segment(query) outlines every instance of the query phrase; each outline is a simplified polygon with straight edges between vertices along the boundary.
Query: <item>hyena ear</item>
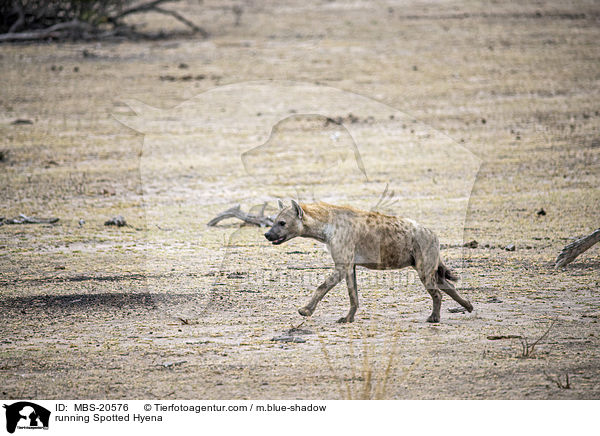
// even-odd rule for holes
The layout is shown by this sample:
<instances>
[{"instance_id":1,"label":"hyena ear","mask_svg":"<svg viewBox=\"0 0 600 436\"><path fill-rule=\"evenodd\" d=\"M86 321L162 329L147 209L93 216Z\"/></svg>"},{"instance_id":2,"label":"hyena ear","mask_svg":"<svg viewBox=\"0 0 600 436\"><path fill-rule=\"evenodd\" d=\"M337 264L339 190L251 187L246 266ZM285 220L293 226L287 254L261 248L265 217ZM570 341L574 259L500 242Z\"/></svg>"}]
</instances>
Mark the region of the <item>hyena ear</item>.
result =
<instances>
[{"instance_id":1,"label":"hyena ear","mask_svg":"<svg viewBox=\"0 0 600 436\"><path fill-rule=\"evenodd\" d=\"M301 207L294 199L291 200L292 206L297 215L299 219L302 219L303 217L303 211Z\"/></svg>"},{"instance_id":2,"label":"hyena ear","mask_svg":"<svg viewBox=\"0 0 600 436\"><path fill-rule=\"evenodd\" d=\"M284 209L285 206L282 200L280 199L278 199L278 206L280 210Z\"/></svg>"}]
</instances>

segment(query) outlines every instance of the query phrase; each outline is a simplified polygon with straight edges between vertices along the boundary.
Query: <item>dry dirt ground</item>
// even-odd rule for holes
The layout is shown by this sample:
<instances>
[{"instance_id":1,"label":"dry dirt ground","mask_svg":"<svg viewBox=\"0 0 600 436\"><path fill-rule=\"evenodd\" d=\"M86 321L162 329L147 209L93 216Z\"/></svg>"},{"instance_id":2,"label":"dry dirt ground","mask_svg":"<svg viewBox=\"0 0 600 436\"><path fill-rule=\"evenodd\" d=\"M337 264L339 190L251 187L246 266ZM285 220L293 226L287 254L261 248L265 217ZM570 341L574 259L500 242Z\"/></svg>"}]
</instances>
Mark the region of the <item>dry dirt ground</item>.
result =
<instances>
[{"instance_id":1,"label":"dry dirt ground","mask_svg":"<svg viewBox=\"0 0 600 436\"><path fill-rule=\"evenodd\" d=\"M564 244L599 227L600 183L600 8L595 1L476 2L278 2L245 4L238 27L230 4L215 2L177 6L212 34L208 40L184 37L147 41L0 45L1 216L57 216L58 224L0 226L0 394L2 398L338 399L343 398L434 399L600 399L600 257L597 246L563 270L554 271L552 262ZM219 212L239 202L245 210L281 196L324 199L371 209L387 185L394 193L383 208L433 226L440 235L445 261L461 272L460 290L477 308L472 314L448 312L457 305L445 296L440 324L426 324L432 300L412 273L358 271L360 309L352 326L334 323L349 308L344 284L339 285L321 302L312 318L288 335L288 330L304 321L297 312L332 265L327 253L315 242L300 239L272 248L263 237L264 230L229 221L210 229L205 223ZM367 97L402 112L385 119L359 105L336 105L342 124L328 122L319 111L309 114L293 111L269 133L270 110L322 103L318 92L287 94L276 86L259 101L246 102L246 90L235 86L205 102L195 96L226 85L273 79L321 85ZM123 102L135 99L160 110L140 109L137 119ZM138 18L150 28L172 25L164 16ZM128 227L104 227L104 221L120 213L128 220ZM553 325L527 357L521 344L535 342ZM478 248L462 248L462 242L478 240ZM268 145L258 153L242 154L263 143ZM474 162L481 165L471 186ZM11 124L16 119L29 119L33 124ZM359 151L365 172L361 172L355 152ZM494 335L520 338L489 340Z\"/></svg>"}]
</instances>

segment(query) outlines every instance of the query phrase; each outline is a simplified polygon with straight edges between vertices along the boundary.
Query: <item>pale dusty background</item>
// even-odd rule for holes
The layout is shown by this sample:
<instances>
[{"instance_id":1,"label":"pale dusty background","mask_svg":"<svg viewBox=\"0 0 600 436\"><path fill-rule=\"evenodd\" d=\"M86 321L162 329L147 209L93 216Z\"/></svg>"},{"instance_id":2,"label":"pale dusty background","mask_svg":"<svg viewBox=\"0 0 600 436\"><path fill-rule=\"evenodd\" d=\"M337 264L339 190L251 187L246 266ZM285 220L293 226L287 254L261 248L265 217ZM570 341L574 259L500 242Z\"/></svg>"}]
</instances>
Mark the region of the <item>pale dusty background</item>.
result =
<instances>
[{"instance_id":1,"label":"pale dusty background","mask_svg":"<svg viewBox=\"0 0 600 436\"><path fill-rule=\"evenodd\" d=\"M60 216L59 225L0 226L0 393L3 398L336 398L379 397L394 399L449 398L599 398L599 258L597 246L562 271L552 270L553 258L567 242L598 227L600 140L599 136L600 10L596 2L394 2L245 2L239 27L228 2L185 3L176 7L211 33L210 39L181 38L152 41L0 45L0 149L9 151L0 171L1 215ZM369 182L346 160L347 179L322 175L320 159L289 175L281 166L299 157L290 151L328 149L331 134L341 132L337 144L353 145L345 132L319 118L291 116L269 138L251 130L263 115L242 106L238 117L250 131L206 128L202 134L206 140L185 151L186 165L167 153L162 169L152 167L152 144L171 138L167 151L190 143L168 132L150 139L115 120L132 114L123 101L133 98L167 112L215 86L269 79L298 81L329 86L368 97L407 114L406 135L411 135L412 118L431 136L470 150L482 163L467 208L464 241L478 240L478 249L463 249L447 230L462 210L433 191L440 182L430 174L449 162L415 162L388 157L395 145L376 140L362 148ZM293 241L282 247L269 247L259 229L231 223L208 230L204 223L230 205L256 206L274 194L321 196L367 208L372 207L388 181L395 192L394 211L434 226L441 235L445 260L462 272L461 292L477 307L474 314L448 313L455 304L445 297L440 325L425 324L431 299L410 273L358 272L360 309L352 326L334 324L348 307L343 283L331 291L298 337L307 342L285 343L270 340L303 321L296 312L332 265L326 252L312 241ZM249 175L240 154L269 139L281 147L258 164L259 177ZM490 341L489 335L520 335L534 342L554 320L554 327L530 358L522 358L519 339ZM138 19L150 28L179 25L151 15ZM104 220L121 213L132 227L104 227ZM449 192L461 178L454 165L446 173ZM369 134L368 114L357 113L357 127ZM570 378L571 389L562 389L547 378ZM10 125L17 117L33 120L33 125ZM516 251L502 249L514 243Z\"/></svg>"}]
</instances>

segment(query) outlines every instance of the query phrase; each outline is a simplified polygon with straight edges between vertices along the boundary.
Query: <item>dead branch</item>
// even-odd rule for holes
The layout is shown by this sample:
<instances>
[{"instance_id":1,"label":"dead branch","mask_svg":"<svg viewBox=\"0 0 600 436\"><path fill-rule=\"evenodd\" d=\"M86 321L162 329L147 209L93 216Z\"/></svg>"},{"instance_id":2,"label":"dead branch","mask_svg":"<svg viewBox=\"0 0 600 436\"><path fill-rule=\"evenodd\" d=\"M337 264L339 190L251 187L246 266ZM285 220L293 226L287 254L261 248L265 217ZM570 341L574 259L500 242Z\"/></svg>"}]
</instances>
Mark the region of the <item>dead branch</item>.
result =
<instances>
[{"instance_id":1,"label":"dead branch","mask_svg":"<svg viewBox=\"0 0 600 436\"><path fill-rule=\"evenodd\" d=\"M206 224L209 226L215 226L222 220L230 218L236 218L247 223L261 227L271 227L273 224L274 216L265 216L264 213L267 203L265 203L259 215L252 214L243 212L239 204L234 206L233 207L222 212L212 219Z\"/></svg>"},{"instance_id":2,"label":"dead branch","mask_svg":"<svg viewBox=\"0 0 600 436\"><path fill-rule=\"evenodd\" d=\"M0 42L36 40L51 38L57 38L61 37L63 33L69 33L75 31L82 32L89 32L93 31L93 26L75 19L71 21L62 23L58 23L45 29L12 33L0 34Z\"/></svg>"},{"instance_id":3,"label":"dead branch","mask_svg":"<svg viewBox=\"0 0 600 436\"><path fill-rule=\"evenodd\" d=\"M18 217L10 219L2 218L0 221L1 224L52 224L58 222L60 218L41 218L29 217L21 213Z\"/></svg>"},{"instance_id":4,"label":"dead branch","mask_svg":"<svg viewBox=\"0 0 600 436\"><path fill-rule=\"evenodd\" d=\"M585 237L581 238L566 246L563 249L556 259L555 266L556 269L563 267L572 262L576 258L600 241L600 227L593 232Z\"/></svg>"},{"instance_id":5,"label":"dead branch","mask_svg":"<svg viewBox=\"0 0 600 436\"><path fill-rule=\"evenodd\" d=\"M6 33L0 34L0 42L28 41L50 39L58 39L71 37L102 38L118 35L132 37L152 36L136 32L133 25L127 25L122 22L123 18L135 14L153 12L170 16L187 26L195 33L199 33L205 38L209 36L208 32L192 22L178 12L160 7L164 4L176 2L181 0L161 0L139 1L132 6L124 8L123 4L135 2L126 0L120 4L114 1L103 3L99 1L85 11L92 13L87 14L79 8L79 4L70 4L67 0L63 4L54 5L48 11L48 4L36 8L30 4L26 10L22 1L15 0L11 9L3 9L12 16L16 16L16 20L8 27Z\"/></svg>"}]
</instances>

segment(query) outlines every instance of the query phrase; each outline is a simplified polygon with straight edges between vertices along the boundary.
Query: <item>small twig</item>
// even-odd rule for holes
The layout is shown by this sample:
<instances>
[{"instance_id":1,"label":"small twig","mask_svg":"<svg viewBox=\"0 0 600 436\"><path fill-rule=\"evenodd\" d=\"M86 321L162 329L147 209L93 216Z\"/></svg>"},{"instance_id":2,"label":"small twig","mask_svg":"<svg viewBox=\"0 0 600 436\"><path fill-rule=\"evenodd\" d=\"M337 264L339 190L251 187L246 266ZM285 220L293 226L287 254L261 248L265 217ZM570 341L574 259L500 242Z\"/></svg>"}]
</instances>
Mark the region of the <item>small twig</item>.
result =
<instances>
[{"instance_id":1,"label":"small twig","mask_svg":"<svg viewBox=\"0 0 600 436\"><path fill-rule=\"evenodd\" d=\"M529 357L530 353L529 352L529 347L528 343L527 338L521 338L521 341L520 341L522 348L522 352L521 357Z\"/></svg>"},{"instance_id":2,"label":"small twig","mask_svg":"<svg viewBox=\"0 0 600 436\"><path fill-rule=\"evenodd\" d=\"M531 346L531 353L533 353L535 346L547 337L550 331L556 322L556 319L552 321L552 322L548 328L541 337L536 340Z\"/></svg>"},{"instance_id":3,"label":"small twig","mask_svg":"<svg viewBox=\"0 0 600 436\"><path fill-rule=\"evenodd\" d=\"M558 375L554 377L550 376L545 370L544 373L547 380L551 382L556 384L560 389L570 389L571 387L570 383L569 374L565 372L565 382L563 383L560 377L560 375Z\"/></svg>"},{"instance_id":4,"label":"small twig","mask_svg":"<svg viewBox=\"0 0 600 436\"><path fill-rule=\"evenodd\" d=\"M154 8L163 3L179 1L180 0L155 0L144 3L141 3L124 10L117 14L109 18L110 21L115 22L123 18L128 15L143 12L148 12L153 10Z\"/></svg>"},{"instance_id":5,"label":"small twig","mask_svg":"<svg viewBox=\"0 0 600 436\"><path fill-rule=\"evenodd\" d=\"M237 27L240 25L241 19L243 13L243 9L242 7L238 5L234 5L232 8L232 11L235 17L235 21L234 25Z\"/></svg>"},{"instance_id":6,"label":"small twig","mask_svg":"<svg viewBox=\"0 0 600 436\"><path fill-rule=\"evenodd\" d=\"M264 216L264 213L266 209L268 203L266 202L265 202L262 207L260 212L260 216Z\"/></svg>"},{"instance_id":7,"label":"small twig","mask_svg":"<svg viewBox=\"0 0 600 436\"><path fill-rule=\"evenodd\" d=\"M290 330L298 330L301 326L305 324L306 320L303 320L299 325L295 326L292 324L290 324Z\"/></svg>"},{"instance_id":8,"label":"small twig","mask_svg":"<svg viewBox=\"0 0 600 436\"><path fill-rule=\"evenodd\" d=\"M149 12L155 12L171 16L191 28L195 32L199 32L205 39L209 36L208 32L187 19L177 12L172 10L164 9L159 6L165 3L172 3L180 0L155 0L148 2L139 4L125 10L116 15L109 18L109 20L114 24L118 23L123 18L129 15L138 13Z\"/></svg>"},{"instance_id":9,"label":"small twig","mask_svg":"<svg viewBox=\"0 0 600 436\"><path fill-rule=\"evenodd\" d=\"M369 352L367 340L368 335L366 333L363 337L363 372L362 370L363 378L363 389L362 394L360 398L364 400L371 399L372 392L372 368L369 361Z\"/></svg>"},{"instance_id":10,"label":"small twig","mask_svg":"<svg viewBox=\"0 0 600 436\"><path fill-rule=\"evenodd\" d=\"M401 328L398 328L395 333L391 339L393 343L391 351L389 355L388 362L387 366L384 372L383 378L377 384L374 395L374 399L385 399L386 392L387 386L388 381L391 374L396 365L397 350L400 334Z\"/></svg>"},{"instance_id":11,"label":"small twig","mask_svg":"<svg viewBox=\"0 0 600 436\"><path fill-rule=\"evenodd\" d=\"M12 25L9 29L7 33L12 33L16 32L21 29L21 28L25 22L25 16L21 2L18 0L14 0L13 3L13 7L14 11L18 14L18 19Z\"/></svg>"},{"instance_id":12,"label":"small twig","mask_svg":"<svg viewBox=\"0 0 600 436\"><path fill-rule=\"evenodd\" d=\"M325 360L330 372L335 375L336 373L331 358L328 353L323 339L317 332L317 338L319 341L321 346L321 350L324 356ZM337 382L340 395L340 399L344 397L344 392L343 388L342 381L339 377L335 377Z\"/></svg>"},{"instance_id":13,"label":"small twig","mask_svg":"<svg viewBox=\"0 0 600 436\"><path fill-rule=\"evenodd\" d=\"M556 319L554 319L546 331L534 342L530 345L527 338L519 338L522 346L522 353L520 357L524 358L533 356L534 351L535 347L543 340L547 337L550 331L556 322Z\"/></svg>"},{"instance_id":14,"label":"small twig","mask_svg":"<svg viewBox=\"0 0 600 436\"><path fill-rule=\"evenodd\" d=\"M493 340L512 339L522 339L522 336L518 335L491 335L486 337L489 340Z\"/></svg>"},{"instance_id":15,"label":"small twig","mask_svg":"<svg viewBox=\"0 0 600 436\"><path fill-rule=\"evenodd\" d=\"M207 31L188 20L175 11L163 9L155 6L152 10L156 12L171 16L183 23L189 27L195 32L200 33L202 37L206 38L210 35Z\"/></svg>"}]
</instances>

